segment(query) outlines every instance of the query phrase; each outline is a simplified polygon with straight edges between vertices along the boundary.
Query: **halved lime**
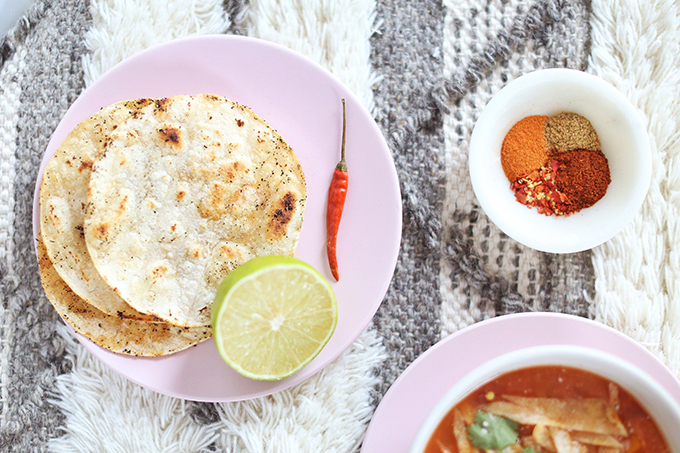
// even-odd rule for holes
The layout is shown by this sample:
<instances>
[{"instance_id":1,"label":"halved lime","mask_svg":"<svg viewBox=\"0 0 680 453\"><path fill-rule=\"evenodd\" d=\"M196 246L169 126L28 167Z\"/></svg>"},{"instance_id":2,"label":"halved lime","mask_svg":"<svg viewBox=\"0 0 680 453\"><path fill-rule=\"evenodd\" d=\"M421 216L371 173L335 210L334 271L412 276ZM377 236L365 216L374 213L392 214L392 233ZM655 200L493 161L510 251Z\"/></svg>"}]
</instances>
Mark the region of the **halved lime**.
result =
<instances>
[{"instance_id":1,"label":"halved lime","mask_svg":"<svg viewBox=\"0 0 680 453\"><path fill-rule=\"evenodd\" d=\"M225 277L217 292L211 314L214 339L221 357L240 374L256 380L279 380L292 375L300 370L319 354L331 337L337 324L337 306L335 294L329 284L313 267L301 260L288 256L262 256L250 260L234 270Z\"/></svg>"}]
</instances>

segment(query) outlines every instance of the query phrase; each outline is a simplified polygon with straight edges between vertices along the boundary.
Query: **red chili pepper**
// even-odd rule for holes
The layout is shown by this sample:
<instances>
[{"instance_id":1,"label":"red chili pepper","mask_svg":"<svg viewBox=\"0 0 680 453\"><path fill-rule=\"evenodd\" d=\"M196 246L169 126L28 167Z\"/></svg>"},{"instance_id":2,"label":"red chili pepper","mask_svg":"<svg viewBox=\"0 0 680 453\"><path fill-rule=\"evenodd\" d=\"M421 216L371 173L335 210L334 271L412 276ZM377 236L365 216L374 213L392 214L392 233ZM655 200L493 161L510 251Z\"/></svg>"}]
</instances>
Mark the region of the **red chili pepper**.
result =
<instances>
[{"instance_id":1,"label":"red chili pepper","mask_svg":"<svg viewBox=\"0 0 680 453\"><path fill-rule=\"evenodd\" d=\"M341 152L341 160L336 166L330 186L328 196L326 223L327 231L327 253L332 274L336 281L339 280L339 276L336 247L337 243L337 235L346 197L348 185L348 174L345 156L346 126L345 99L342 99L343 109L343 126Z\"/></svg>"}]
</instances>

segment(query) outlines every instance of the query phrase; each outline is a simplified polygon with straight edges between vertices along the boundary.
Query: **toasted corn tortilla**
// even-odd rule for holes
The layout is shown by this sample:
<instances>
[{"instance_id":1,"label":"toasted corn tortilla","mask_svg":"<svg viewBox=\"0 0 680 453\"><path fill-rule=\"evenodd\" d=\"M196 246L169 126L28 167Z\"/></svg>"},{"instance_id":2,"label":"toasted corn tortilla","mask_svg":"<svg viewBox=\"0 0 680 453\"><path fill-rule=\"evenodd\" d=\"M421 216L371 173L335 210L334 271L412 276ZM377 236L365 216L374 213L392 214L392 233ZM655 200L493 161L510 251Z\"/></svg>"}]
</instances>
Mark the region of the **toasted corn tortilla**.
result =
<instances>
[{"instance_id":1,"label":"toasted corn tortilla","mask_svg":"<svg viewBox=\"0 0 680 453\"><path fill-rule=\"evenodd\" d=\"M137 356L153 357L175 353L200 343L212 336L210 327L187 328L175 326L167 323L151 322L129 319L108 315L89 304L73 292L60 276L52 264L41 239L38 245L39 264L42 283L47 297L58 313L75 331L103 347L113 352Z\"/></svg>"},{"instance_id":2,"label":"toasted corn tortilla","mask_svg":"<svg viewBox=\"0 0 680 453\"><path fill-rule=\"evenodd\" d=\"M48 255L58 273L75 293L90 304L109 315L135 319L152 320L155 318L139 312L128 305L100 276L94 266L88 252L83 232L83 227L92 165L101 153L104 142L109 133L130 117L132 113L153 100L142 100L122 102L106 107L80 123L69 133L45 168L40 191L40 217L41 229Z\"/></svg>"},{"instance_id":3,"label":"toasted corn tortilla","mask_svg":"<svg viewBox=\"0 0 680 453\"><path fill-rule=\"evenodd\" d=\"M105 281L133 308L180 326L197 326L210 324L210 309L219 283L233 269L253 257L266 254L292 255L299 239L306 196L304 177L298 159L282 137L248 108L221 97L210 95L168 97L143 107L109 135L101 157L94 163L89 188L89 202L84 223L86 244L96 268Z\"/></svg>"}]
</instances>

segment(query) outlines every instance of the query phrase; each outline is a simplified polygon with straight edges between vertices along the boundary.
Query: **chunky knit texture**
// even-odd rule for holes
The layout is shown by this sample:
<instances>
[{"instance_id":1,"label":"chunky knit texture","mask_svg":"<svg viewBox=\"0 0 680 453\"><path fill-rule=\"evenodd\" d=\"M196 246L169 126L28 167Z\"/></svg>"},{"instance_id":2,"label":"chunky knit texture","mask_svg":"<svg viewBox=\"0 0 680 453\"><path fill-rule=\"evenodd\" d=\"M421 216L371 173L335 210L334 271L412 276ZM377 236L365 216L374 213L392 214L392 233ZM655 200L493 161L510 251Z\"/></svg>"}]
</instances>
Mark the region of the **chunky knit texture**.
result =
<instances>
[{"instance_id":1,"label":"chunky knit texture","mask_svg":"<svg viewBox=\"0 0 680 453\"><path fill-rule=\"evenodd\" d=\"M677 169L680 92L677 71L680 55L680 7L673 0L638 2L631 0L376 0L175 0L160 3L152 0L39 0L0 42L0 451L108 452L155 451L304 452L357 452L374 409L399 374L439 339L483 319L521 311L555 311L594 318L629 334L663 359L676 374L680 372L679 312L680 240ZM353 91L375 118L391 150L400 180L404 215L401 249L392 282L373 321L345 353L315 377L275 395L237 403L194 403L156 394L113 373L76 342L47 301L40 286L31 233L33 191L39 164L53 130L82 90L115 64L147 46L201 32L247 35L285 45L326 67ZM474 124L488 100L508 82L536 68L565 67L592 72L617 86L640 110L651 135L655 175L644 207L631 225L609 242L591 251L567 255L544 254L522 246L500 232L477 205L467 171L467 149Z\"/></svg>"}]
</instances>

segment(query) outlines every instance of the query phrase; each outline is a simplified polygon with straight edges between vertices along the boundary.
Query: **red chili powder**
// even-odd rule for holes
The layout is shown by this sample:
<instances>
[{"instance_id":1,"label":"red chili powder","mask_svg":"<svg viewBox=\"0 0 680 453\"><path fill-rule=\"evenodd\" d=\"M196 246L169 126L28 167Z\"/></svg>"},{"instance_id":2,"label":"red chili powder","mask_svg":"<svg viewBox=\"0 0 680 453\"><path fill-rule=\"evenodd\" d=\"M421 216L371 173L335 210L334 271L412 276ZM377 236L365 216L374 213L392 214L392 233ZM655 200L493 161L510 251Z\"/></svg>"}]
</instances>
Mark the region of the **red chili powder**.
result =
<instances>
[{"instance_id":1,"label":"red chili powder","mask_svg":"<svg viewBox=\"0 0 680 453\"><path fill-rule=\"evenodd\" d=\"M555 174L555 185L560 192L565 195L569 201L567 205L567 213L573 213L593 205L604 196L611 181L610 172L607 159L601 151L580 150L557 152L550 157L558 163L558 168Z\"/></svg>"}]
</instances>

